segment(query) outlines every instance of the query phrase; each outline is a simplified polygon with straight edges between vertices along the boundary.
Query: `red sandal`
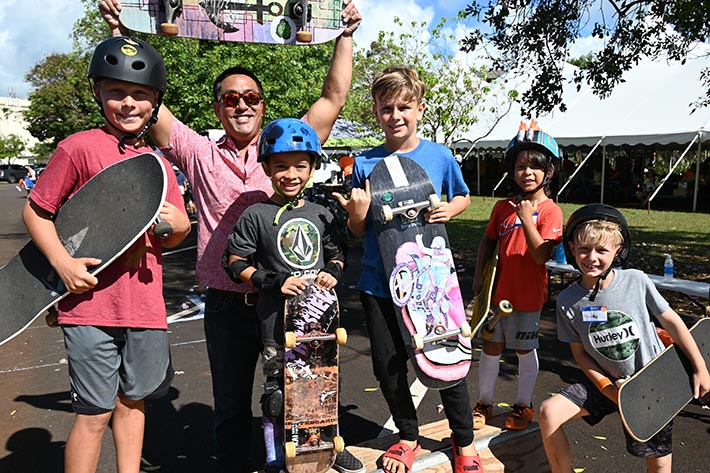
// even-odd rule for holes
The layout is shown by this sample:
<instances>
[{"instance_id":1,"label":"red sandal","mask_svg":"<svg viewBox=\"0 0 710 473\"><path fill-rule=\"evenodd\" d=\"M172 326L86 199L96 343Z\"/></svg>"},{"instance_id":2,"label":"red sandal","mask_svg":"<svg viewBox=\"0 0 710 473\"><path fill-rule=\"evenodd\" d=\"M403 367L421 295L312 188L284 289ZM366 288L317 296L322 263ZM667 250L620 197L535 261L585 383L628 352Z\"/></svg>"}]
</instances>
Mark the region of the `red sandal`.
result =
<instances>
[{"instance_id":1,"label":"red sandal","mask_svg":"<svg viewBox=\"0 0 710 473\"><path fill-rule=\"evenodd\" d=\"M419 444L413 449L406 444L399 442L390 447L380 458L380 463L385 458L392 458L404 464L407 472L411 471L414 460L421 449Z\"/></svg>"},{"instance_id":2,"label":"red sandal","mask_svg":"<svg viewBox=\"0 0 710 473\"><path fill-rule=\"evenodd\" d=\"M480 455L468 456L459 455L459 450L454 441L453 434L451 437L452 448L454 457L454 473L484 473L482 462Z\"/></svg>"}]
</instances>

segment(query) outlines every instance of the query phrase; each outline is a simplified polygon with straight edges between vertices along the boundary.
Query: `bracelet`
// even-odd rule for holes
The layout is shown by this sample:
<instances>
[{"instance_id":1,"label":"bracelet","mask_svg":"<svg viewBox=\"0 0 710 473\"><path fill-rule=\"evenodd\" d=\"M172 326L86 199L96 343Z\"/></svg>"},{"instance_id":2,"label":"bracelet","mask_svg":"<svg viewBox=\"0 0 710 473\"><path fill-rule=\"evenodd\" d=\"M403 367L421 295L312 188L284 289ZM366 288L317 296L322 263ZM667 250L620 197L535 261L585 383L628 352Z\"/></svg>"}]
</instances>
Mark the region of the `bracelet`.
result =
<instances>
[{"instance_id":1,"label":"bracelet","mask_svg":"<svg viewBox=\"0 0 710 473\"><path fill-rule=\"evenodd\" d=\"M606 387L613 385L611 384L613 384L609 378L607 377L603 377L595 383L596 386L601 393Z\"/></svg>"}]
</instances>

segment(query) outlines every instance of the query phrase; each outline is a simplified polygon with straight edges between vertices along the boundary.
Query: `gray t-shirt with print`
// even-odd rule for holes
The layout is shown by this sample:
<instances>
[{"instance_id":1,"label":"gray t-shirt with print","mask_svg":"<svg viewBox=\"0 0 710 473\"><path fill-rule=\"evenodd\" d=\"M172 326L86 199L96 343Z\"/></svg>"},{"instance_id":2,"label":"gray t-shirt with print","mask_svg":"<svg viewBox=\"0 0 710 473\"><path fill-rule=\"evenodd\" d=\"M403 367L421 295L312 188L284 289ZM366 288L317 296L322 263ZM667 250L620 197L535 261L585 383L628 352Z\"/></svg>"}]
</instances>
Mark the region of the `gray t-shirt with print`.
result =
<instances>
[{"instance_id":1,"label":"gray t-shirt with print","mask_svg":"<svg viewBox=\"0 0 710 473\"><path fill-rule=\"evenodd\" d=\"M598 293L593 303L589 301L590 291L575 282L559 293L557 300L557 327L559 340L568 343L582 343L585 350L597 363L606 374L615 379L632 375L661 352L664 348L656 333L651 317L656 317L669 309L669 304L660 294L651 280L642 271L631 269L626 270L614 269L614 276L609 286ZM606 314L606 321L584 321L585 315L590 319L601 314Z\"/></svg>"}]
</instances>

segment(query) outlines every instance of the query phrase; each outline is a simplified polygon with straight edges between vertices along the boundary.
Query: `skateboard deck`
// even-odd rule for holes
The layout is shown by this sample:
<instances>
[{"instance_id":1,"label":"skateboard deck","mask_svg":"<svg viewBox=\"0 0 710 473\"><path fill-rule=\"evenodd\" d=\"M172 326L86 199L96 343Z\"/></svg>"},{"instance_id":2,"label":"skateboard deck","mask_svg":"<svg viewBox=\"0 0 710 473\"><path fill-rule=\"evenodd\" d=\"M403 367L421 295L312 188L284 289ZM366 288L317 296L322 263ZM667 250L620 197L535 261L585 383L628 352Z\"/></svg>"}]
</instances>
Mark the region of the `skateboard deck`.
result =
<instances>
[{"instance_id":1,"label":"skateboard deck","mask_svg":"<svg viewBox=\"0 0 710 473\"><path fill-rule=\"evenodd\" d=\"M492 297L495 286L499 251L499 247L497 243L495 249L486 262L483 271L481 286L468 306L466 310L472 329L472 338L480 331L481 337L485 340L489 340L493 336L497 322L504 316L508 315L512 312L513 308L510 302L503 300L496 306L491 305Z\"/></svg>"},{"instance_id":2,"label":"skateboard deck","mask_svg":"<svg viewBox=\"0 0 710 473\"><path fill-rule=\"evenodd\" d=\"M321 0L317 1L295 0L245 0L241 1L205 0L127 0L122 2L120 22L130 30L151 34L160 34L206 40L277 44L315 44L331 41L340 35L344 27L341 17L342 0Z\"/></svg>"},{"instance_id":3,"label":"skateboard deck","mask_svg":"<svg viewBox=\"0 0 710 473\"><path fill-rule=\"evenodd\" d=\"M338 400L339 384L338 379L339 345L346 342L346 333L339 325L339 309L337 296L334 290L324 290L315 285L312 277L308 277L309 285L299 296L288 298L285 303L284 322L286 348L284 355L284 444L286 469L291 473L320 473L329 470L336 458L336 454L344 449L344 443L338 432Z\"/></svg>"},{"instance_id":4,"label":"skateboard deck","mask_svg":"<svg viewBox=\"0 0 710 473\"><path fill-rule=\"evenodd\" d=\"M58 235L68 252L75 257L93 257L101 259L102 263L88 271L95 276L125 251L156 221L167 191L167 180L164 166L160 158L148 153L120 161L106 168L91 178L61 207L54 221ZM0 269L0 345L20 333L40 315L64 298L68 293L61 280L41 251L30 240L10 262Z\"/></svg>"},{"instance_id":5,"label":"skateboard deck","mask_svg":"<svg viewBox=\"0 0 710 473\"><path fill-rule=\"evenodd\" d=\"M465 377L469 370L471 357L470 327L467 321L453 259L444 225L425 223L424 214L428 208L439 206L439 198L426 172L416 163L407 157L392 155L377 163L369 177L371 193L371 210L386 274L390 275L389 284L403 339L416 373L421 382L430 388L441 389L455 385Z\"/></svg>"},{"instance_id":6,"label":"skateboard deck","mask_svg":"<svg viewBox=\"0 0 710 473\"><path fill-rule=\"evenodd\" d=\"M677 346L671 345L635 374L621 385L619 393L619 409L622 421L630 435L641 442L647 441L666 426L692 399L692 366ZM710 365L710 319L704 317L692 327L690 331L705 361L706 365Z\"/></svg>"}]
</instances>

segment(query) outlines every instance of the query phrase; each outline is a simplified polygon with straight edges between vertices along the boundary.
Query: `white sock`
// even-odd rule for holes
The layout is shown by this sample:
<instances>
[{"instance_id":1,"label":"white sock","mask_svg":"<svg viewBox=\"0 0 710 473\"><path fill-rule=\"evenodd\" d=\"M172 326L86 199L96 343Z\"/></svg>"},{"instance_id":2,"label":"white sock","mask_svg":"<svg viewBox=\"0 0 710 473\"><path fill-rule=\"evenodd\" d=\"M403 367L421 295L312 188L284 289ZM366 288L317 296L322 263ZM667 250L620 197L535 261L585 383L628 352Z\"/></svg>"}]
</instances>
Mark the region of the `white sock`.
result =
<instances>
[{"instance_id":1,"label":"white sock","mask_svg":"<svg viewBox=\"0 0 710 473\"><path fill-rule=\"evenodd\" d=\"M495 388L495 386L500 369L500 362L501 355L494 356L485 354L484 352L481 352L481 356L479 364L479 399L487 404L493 404Z\"/></svg>"},{"instance_id":2,"label":"white sock","mask_svg":"<svg viewBox=\"0 0 710 473\"><path fill-rule=\"evenodd\" d=\"M517 354L519 368L518 373L519 377L518 384L517 404L524 404L531 406L533 392L538 374L539 370L539 364L536 350L532 350L531 352L524 354Z\"/></svg>"}]
</instances>

